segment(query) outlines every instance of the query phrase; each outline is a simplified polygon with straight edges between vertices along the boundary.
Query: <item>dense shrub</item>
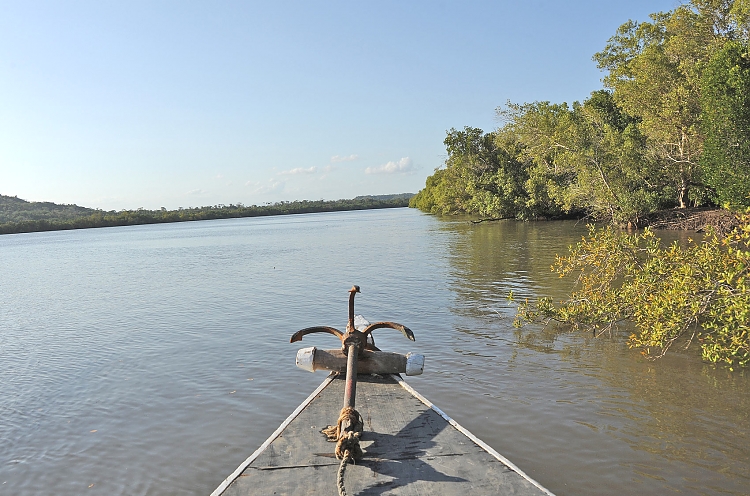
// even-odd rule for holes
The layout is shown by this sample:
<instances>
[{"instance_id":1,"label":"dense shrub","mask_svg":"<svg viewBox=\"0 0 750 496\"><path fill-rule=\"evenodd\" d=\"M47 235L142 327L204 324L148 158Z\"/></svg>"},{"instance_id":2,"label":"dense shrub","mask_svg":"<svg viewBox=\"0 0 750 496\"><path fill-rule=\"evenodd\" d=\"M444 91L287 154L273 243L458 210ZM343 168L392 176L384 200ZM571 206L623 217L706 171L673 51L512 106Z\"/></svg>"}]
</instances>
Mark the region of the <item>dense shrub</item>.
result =
<instances>
[{"instance_id":1,"label":"dense shrub","mask_svg":"<svg viewBox=\"0 0 750 496\"><path fill-rule=\"evenodd\" d=\"M605 332L621 321L628 320L635 324L635 331L629 338L629 346L640 349L647 357L661 357L676 341L684 339L687 346L696 341L701 347L703 358L710 362L727 364L730 368L750 365L750 213L739 215L739 226L722 237L710 232L702 242L692 242L684 248L675 243L665 247L650 229L636 234L626 234L610 228L590 228L589 236L576 245L567 257L558 257L553 269L563 277L576 277L576 288L569 299L556 305L549 299L542 299L536 305L522 304L515 323L542 318L569 324L575 329L584 327L599 333Z\"/></svg>"}]
</instances>

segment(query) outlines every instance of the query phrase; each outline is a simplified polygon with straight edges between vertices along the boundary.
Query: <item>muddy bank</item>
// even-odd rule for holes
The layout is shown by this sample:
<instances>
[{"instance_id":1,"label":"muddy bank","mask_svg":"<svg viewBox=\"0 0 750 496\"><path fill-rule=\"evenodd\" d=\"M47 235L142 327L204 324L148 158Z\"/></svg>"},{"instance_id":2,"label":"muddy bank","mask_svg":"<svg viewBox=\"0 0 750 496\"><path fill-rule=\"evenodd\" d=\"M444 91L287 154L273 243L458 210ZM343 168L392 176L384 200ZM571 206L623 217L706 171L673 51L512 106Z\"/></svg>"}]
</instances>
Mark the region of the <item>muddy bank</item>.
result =
<instances>
[{"instance_id":1,"label":"muddy bank","mask_svg":"<svg viewBox=\"0 0 750 496\"><path fill-rule=\"evenodd\" d=\"M695 208L675 209L665 210L653 213L647 219L647 225L654 229L679 230L692 230L700 232L704 232L710 228L714 228L717 234L722 235L727 233L738 226L738 220L737 213L732 210L709 207L711 208Z\"/></svg>"}]
</instances>

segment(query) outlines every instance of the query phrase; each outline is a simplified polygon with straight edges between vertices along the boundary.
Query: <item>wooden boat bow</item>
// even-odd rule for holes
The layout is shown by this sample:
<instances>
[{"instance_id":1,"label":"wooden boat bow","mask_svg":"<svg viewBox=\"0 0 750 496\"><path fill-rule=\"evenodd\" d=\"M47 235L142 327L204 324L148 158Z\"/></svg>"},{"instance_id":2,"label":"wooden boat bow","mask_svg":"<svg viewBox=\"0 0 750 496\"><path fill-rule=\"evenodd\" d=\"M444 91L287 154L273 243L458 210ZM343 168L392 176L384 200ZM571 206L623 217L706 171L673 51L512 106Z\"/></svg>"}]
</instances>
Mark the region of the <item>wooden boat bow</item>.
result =
<instances>
[{"instance_id":1,"label":"wooden boat bow","mask_svg":"<svg viewBox=\"0 0 750 496\"><path fill-rule=\"evenodd\" d=\"M361 290L355 285L349 292L349 311L346 332L327 326L308 327L293 334L290 342L301 341L305 335L320 332L332 334L339 338L342 346L337 350L318 350L314 347L298 350L297 365L306 370L326 369L332 372L273 434L213 492L212 496L245 496L253 494L331 495L338 486L339 494L383 494L447 496L513 494L524 496L553 495L492 448L465 429L409 386L398 374L422 374L424 356L382 352L374 346L372 331L382 328L397 329L413 342L414 334L408 327L392 322L368 323L354 314L354 297ZM335 425L327 425L335 418L342 392L344 396L344 406ZM361 462L351 468L344 484L344 469L355 458L361 458ZM359 410L354 410L358 381L360 385ZM329 439L337 442L335 453L331 453Z\"/></svg>"}]
</instances>

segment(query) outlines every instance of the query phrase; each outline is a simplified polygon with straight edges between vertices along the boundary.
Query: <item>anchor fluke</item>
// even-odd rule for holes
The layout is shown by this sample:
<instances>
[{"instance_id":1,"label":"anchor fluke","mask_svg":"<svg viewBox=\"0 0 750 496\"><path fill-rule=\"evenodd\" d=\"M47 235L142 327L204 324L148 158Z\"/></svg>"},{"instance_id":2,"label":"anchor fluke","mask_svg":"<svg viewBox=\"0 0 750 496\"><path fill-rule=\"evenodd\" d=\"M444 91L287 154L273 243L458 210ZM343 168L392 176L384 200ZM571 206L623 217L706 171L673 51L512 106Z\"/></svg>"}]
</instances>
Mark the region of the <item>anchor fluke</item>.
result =
<instances>
[{"instance_id":1,"label":"anchor fluke","mask_svg":"<svg viewBox=\"0 0 750 496\"><path fill-rule=\"evenodd\" d=\"M343 333L340 331L334 328L326 326L316 326L312 327L309 327L298 331L292 335L290 339L290 344L302 340L303 336L313 333L326 333L333 334L341 340L343 339Z\"/></svg>"},{"instance_id":2,"label":"anchor fluke","mask_svg":"<svg viewBox=\"0 0 750 496\"><path fill-rule=\"evenodd\" d=\"M373 323L366 327L363 333L366 336L370 335L373 330L381 328L390 328L398 330L406 337L411 341L415 341L415 337L412 331L407 327L401 324L393 322L377 322Z\"/></svg>"}]
</instances>

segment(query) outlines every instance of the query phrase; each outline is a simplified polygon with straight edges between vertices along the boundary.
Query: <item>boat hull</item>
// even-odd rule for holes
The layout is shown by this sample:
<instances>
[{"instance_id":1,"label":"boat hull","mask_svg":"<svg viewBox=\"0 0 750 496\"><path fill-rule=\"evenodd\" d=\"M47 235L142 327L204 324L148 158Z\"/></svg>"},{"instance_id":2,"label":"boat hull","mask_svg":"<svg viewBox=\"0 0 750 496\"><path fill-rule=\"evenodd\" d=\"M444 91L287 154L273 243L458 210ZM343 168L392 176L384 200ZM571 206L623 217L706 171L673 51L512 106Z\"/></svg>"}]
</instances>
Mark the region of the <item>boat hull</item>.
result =
<instances>
[{"instance_id":1,"label":"boat hull","mask_svg":"<svg viewBox=\"0 0 750 496\"><path fill-rule=\"evenodd\" d=\"M477 495L486 494L551 495L548 491L484 443L463 428L411 388L397 376L381 376L359 375L357 387L357 409L364 419L364 431L360 445L364 451L363 459L347 467L345 481L347 493L351 495ZM337 495L336 475L339 464L333 453L335 447L320 431L337 420L342 403L344 381L342 377L331 376L292 414L282 426L215 491L212 496L264 495Z\"/></svg>"}]
</instances>

